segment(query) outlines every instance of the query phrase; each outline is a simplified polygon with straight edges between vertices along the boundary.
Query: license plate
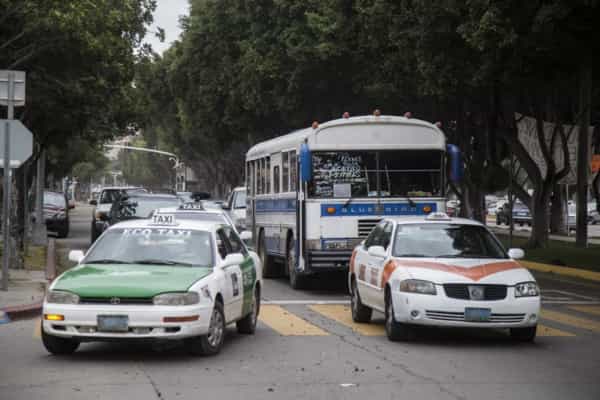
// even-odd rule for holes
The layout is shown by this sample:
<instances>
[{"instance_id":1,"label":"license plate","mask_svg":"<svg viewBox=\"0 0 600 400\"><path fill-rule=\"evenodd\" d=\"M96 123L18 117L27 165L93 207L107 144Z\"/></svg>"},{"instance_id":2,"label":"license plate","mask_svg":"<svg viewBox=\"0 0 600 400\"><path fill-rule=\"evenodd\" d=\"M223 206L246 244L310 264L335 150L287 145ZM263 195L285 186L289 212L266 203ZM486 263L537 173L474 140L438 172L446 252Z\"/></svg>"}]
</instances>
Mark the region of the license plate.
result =
<instances>
[{"instance_id":1,"label":"license plate","mask_svg":"<svg viewBox=\"0 0 600 400\"><path fill-rule=\"evenodd\" d=\"M465 308L465 321L472 322L485 322L489 321L491 313L491 309L487 308Z\"/></svg>"},{"instance_id":2,"label":"license plate","mask_svg":"<svg viewBox=\"0 0 600 400\"><path fill-rule=\"evenodd\" d=\"M98 316L97 319L98 331L105 332L128 332L128 316Z\"/></svg>"}]
</instances>

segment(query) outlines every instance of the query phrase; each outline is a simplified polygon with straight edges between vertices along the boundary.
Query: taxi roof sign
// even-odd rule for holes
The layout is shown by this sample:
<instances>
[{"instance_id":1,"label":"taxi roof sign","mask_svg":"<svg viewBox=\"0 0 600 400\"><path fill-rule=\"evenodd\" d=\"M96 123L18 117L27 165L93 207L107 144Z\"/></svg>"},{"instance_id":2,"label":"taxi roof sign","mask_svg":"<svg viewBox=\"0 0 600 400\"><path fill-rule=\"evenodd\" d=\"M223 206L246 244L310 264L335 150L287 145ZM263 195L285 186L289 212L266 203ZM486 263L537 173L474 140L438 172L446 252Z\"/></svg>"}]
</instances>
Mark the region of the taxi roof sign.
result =
<instances>
[{"instance_id":1,"label":"taxi roof sign","mask_svg":"<svg viewBox=\"0 0 600 400\"><path fill-rule=\"evenodd\" d=\"M204 207L203 207L202 203L198 202L189 202L183 204L178 208L181 210L197 210L204 211Z\"/></svg>"},{"instance_id":2,"label":"taxi roof sign","mask_svg":"<svg viewBox=\"0 0 600 400\"><path fill-rule=\"evenodd\" d=\"M451 219L446 213L442 212L434 212L427 215L426 220L451 220Z\"/></svg>"},{"instance_id":3,"label":"taxi roof sign","mask_svg":"<svg viewBox=\"0 0 600 400\"><path fill-rule=\"evenodd\" d=\"M176 219L174 214L160 214L158 213L153 215L152 220L152 225L172 226L177 225Z\"/></svg>"}]
</instances>

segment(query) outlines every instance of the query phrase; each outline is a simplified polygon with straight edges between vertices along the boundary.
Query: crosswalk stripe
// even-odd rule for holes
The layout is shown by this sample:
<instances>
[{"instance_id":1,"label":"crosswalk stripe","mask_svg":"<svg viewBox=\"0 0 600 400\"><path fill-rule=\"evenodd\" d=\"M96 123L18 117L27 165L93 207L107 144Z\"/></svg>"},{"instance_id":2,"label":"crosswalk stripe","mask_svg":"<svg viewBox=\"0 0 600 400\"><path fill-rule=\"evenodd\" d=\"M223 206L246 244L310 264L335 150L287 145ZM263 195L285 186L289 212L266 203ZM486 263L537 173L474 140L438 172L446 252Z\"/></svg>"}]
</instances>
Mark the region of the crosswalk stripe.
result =
<instances>
[{"instance_id":1,"label":"crosswalk stripe","mask_svg":"<svg viewBox=\"0 0 600 400\"><path fill-rule=\"evenodd\" d=\"M541 318L551 320L562 324L574 326L574 327L588 330L596 332L600 332L600 321L596 321L584 318L574 316L560 312L543 309L541 313Z\"/></svg>"},{"instance_id":2,"label":"crosswalk stripe","mask_svg":"<svg viewBox=\"0 0 600 400\"><path fill-rule=\"evenodd\" d=\"M351 313L349 306L343 305L310 305L309 308L314 311L322 315L350 328L357 333L367 336L385 336L385 331L384 326L375 324L365 323L357 323L352 320Z\"/></svg>"},{"instance_id":3,"label":"crosswalk stripe","mask_svg":"<svg viewBox=\"0 0 600 400\"><path fill-rule=\"evenodd\" d=\"M278 305L262 305L260 309L259 320L283 336L327 336L329 333L288 311Z\"/></svg>"},{"instance_id":4,"label":"crosswalk stripe","mask_svg":"<svg viewBox=\"0 0 600 400\"><path fill-rule=\"evenodd\" d=\"M38 319L35 321L34 328L33 338L38 339L42 338L41 337L41 323L42 325L41 319Z\"/></svg>"},{"instance_id":5,"label":"crosswalk stripe","mask_svg":"<svg viewBox=\"0 0 600 400\"><path fill-rule=\"evenodd\" d=\"M537 336L550 337L569 337L576 336L576 335L570 332L565 331L554 328L544 325L538 324L537 329Z\"/></svg>"},{"instance_id":6,"label":"crosswalk stripe","mask_svg":"<svg viewBox=\"0 0 600 400\"><path fill-rule=\"evenodd\" d=\"M600 306L594 306L578 305L576 306L569 306L569 308L580 312L585 313L596 315L600 315Z\"/></svg>"}]
</instances>

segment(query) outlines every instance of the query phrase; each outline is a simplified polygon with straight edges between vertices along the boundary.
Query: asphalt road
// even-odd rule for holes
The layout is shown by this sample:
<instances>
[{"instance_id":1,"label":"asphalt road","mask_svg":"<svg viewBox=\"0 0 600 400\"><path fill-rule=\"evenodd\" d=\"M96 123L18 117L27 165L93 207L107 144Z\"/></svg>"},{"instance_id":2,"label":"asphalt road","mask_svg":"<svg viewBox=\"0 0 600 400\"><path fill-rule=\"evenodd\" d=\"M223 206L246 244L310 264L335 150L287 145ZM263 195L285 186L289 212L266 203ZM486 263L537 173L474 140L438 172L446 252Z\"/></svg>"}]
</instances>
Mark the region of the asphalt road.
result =
<instances>
[{"instance_id":1,"label":"asphalt road","mask_svg":"<svg viewBox=\"0 0 600 400\"><path fill-rule=\"evenodd\" d=\"M71 357L49 356L40 343L39 318L0 325L0 399L191 399L206 398L229 399L402 399L600 399L600 284L564 279L549 275L537 274L543 293L544 309L541 329L535 344L513 344L502 331L440 330L419 331L417 340L406 343L392 343L383 335L382 315L375 315L372 325L350 323L343 277L329 290L326 282L320 282L312 290L292 291L282 279L265 281L260 322L255 336L239 335L230 327L222 353L214 357L191 357L177 344L169 348L144 345L95 343L85 344ZM78 208L72 219L72 237L63 242L78 249L88 244L91 209Z\"/></svg>"}]
</instances>

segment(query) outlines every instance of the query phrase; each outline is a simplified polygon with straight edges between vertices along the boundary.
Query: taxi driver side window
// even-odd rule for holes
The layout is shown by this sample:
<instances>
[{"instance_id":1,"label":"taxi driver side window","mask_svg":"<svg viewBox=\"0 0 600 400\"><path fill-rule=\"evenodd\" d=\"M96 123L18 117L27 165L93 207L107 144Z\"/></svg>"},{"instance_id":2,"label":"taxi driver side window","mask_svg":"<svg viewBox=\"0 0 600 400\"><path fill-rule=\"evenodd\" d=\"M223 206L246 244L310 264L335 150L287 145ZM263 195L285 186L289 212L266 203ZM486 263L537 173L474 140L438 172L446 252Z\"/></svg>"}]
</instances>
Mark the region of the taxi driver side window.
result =
<instances>
[{"instance_id":1,"label":"taxi driver side window","mask_svg":"<svg viewBox=\"0 0 600 400\"><path fill-rule=\"evenodd\" d=\"M392 232L393 228L393 224L389 222L387 223L386 223L383 229L382 242L382 246L387 250L391 242Z\"/></svg>"},{"instance_id":2,"label":"taxi driver side window","mask_svg":"<svg viewBox=\"0 0 600 400\"><path fill-rule=\"evenodd\" d=\"M229 227L225 227L223 230L230 244L232 253L240 253L247 256L247 252L241 240L234 230Z\"/></svg>"},{"instance_id":3,"label":"taxi driver side window","mask_svg":"<svg viewBox=\"0 0 600 400\"><path fill-rule=\"evenodd\" d=\"M380 222L371 232L367 238L365 242L365 249L369 250L368 249L373 246L382 246L383 244L383 239L382 237L384 232L383 228L385 223L384 222Z\"/></svg>"},{"instance_id":4,"label":"taxi driver side window","mask_svg":"<svg viewBox=\"0 0 600 400\"><path fill-rule=\"evenodd\" d=\"M228 254L233 253L232 249L226 234L224 233L223 229L221 229L217 231L217 247L219 254L222 259L225 259Z\"/></svg>"}]
</instances>

